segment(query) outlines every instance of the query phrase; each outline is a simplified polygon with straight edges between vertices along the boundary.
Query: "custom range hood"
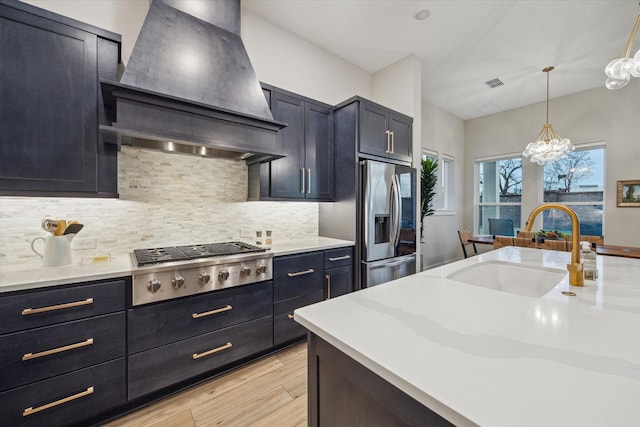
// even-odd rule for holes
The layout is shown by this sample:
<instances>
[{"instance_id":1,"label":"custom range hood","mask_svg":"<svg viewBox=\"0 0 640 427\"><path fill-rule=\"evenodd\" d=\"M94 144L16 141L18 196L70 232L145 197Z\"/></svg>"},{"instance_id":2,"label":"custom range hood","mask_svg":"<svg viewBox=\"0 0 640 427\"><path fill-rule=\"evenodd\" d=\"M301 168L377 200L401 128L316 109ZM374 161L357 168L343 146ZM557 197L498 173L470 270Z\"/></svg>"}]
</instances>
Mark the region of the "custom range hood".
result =
<instances>
[{"instance_id":1,"label":"custom range hood","mask_svg":"<svg viewBox=\"0 0 640 427\"><path fill-rule=\"evenodd\" d=\"M153 0L120 82L101 81L105 109L109 122L99 127L105 142L148 149L211 157L241 159L254 163L283 157L276 149L276 133L286 125L274 120L240 37L240 0Z\"/></svg>"}]
</instances>

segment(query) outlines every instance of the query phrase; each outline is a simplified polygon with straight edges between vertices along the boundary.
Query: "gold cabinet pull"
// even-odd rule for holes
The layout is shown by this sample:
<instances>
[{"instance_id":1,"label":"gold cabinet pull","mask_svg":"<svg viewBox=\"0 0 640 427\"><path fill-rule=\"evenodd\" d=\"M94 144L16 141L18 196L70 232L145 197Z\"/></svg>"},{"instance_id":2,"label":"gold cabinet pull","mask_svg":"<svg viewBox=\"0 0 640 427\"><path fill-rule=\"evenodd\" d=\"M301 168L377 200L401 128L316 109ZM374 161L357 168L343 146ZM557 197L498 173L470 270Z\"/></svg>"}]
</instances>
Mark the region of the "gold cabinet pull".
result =
<instances>
[{"instance_id":1,"label":"gold cabinet pull","mask_svg":"<svg viewBox=\"0 0 640 427\"><path fill-rule=\"evenodd\" d=\"M202 353L193 353L192 357L194 361L195 360L222 351L228 349L232 347L232 344L233 343L229 342L224 345L207 351Z\"/></svg>"},{"instance_id":2,"label":"gold cabinet pull","mask_svg":"<svg viewBox=\"0 0 640 427\"><path fill-rule=\"evenodd\" d=\"M201 313L193 313L191 318L195 319L203 317L220 313L232 310L232 306L230 305L226 305L226 306L221 308Z\"/></svg>"},{"instance_id":3,"label":"gold cabinet pull","mask_svg":"<svg viewBox=\"0 0 640 427\"><path fill-rule=\"evenodd\" d=\"M308 269L308 270L297 272L292 273L290 272L288 273L288 277L294 277L309 274L314 273L315 270L313 269Z\"/></svg>"},{"instance_id":4,"label":"gold cabinet pull","mask_svg":"<svg viewBox=\"0 0 640 427\"><path fill-rule=\"evenodd\" d=\"M58 310L76 307L86 305L93 304L93 298L88 298L85 300L51 306L32 309L32 308L22 309L22 315L28 315Z\"/></svg>"},{"instance_id":5,"label":"gold cabinet pull","mask_svg":"<svg viewBox=\"0 0 640 427\"><path fill-rule=\"evenodd\" d=\"M349 259L351 258L350 255L346 255L344 256L337 257L333 258L331 257L330 256L329 261L333 262L343 260Z\"/></svg>"},{"instance_id":6,"label":"gold cabinet pull","mask_svg":"<svg viewBox=\"0 0 640 427\"><path fill-rule=\"evenodd\" d=\"M27 353L22 356L22 360L25 361L42 357L63 352L70 350L87 346L92 345L94 342L93 338L90 338L82 342L76 343L61 347L36 353Z\"/></svg>"},{"instance_id":7,"label":"gold cabinet pull","mask_svg":"<svg viewBox=\"0 0 640 427\"><path fill-rule=\"evenodd\" d=\"M325 275L325 276L327 283L327 299L330 299L331 297L331 277L329 274Z\"/></svg>"},{"instance_id":8,"label":"gold cabinet pull","mask_svg":"<svg viewBox=\"0 0 640 427\"><path fill-rule=\"evenodd\" d=\"M294 320L294 315L291 313L287 315L288 319L292 320L293 318Z\"/></svg>"},{"instance_id":9,"label":"gold cabinet pull","mask_svg":"<svg viewBox=\"0 0 640 427\"><path fill-rule=\"evenodd\" d=\"M31 407L24 409L23 413L23 417L57 406L77 399L94 393L94 386L90 386L84 391L67 397L35 408Z\"/></svg>"}]
</instances>

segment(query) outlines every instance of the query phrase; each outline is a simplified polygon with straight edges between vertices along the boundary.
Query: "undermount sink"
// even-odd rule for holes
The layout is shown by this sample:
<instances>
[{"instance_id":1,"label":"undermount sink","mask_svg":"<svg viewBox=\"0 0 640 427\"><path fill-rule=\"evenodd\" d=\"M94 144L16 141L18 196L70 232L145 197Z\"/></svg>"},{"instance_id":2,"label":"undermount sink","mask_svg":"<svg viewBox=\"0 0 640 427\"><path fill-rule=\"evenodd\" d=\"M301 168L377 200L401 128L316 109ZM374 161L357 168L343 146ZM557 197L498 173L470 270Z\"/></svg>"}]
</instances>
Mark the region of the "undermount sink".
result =
<instances>
[{"instance_id":1,"label":"undermount sink","mask_svg":"<svg viewBox=\"0 0 640 427\"><path fill-rule=\"evenodd\" d=\"M568 274L565 270L543 267L532 266L498 261L487 261L462 268L449 274L448 279L472 285L529 297L541 297L555 287Z\"/></svg>"}]
</instances>

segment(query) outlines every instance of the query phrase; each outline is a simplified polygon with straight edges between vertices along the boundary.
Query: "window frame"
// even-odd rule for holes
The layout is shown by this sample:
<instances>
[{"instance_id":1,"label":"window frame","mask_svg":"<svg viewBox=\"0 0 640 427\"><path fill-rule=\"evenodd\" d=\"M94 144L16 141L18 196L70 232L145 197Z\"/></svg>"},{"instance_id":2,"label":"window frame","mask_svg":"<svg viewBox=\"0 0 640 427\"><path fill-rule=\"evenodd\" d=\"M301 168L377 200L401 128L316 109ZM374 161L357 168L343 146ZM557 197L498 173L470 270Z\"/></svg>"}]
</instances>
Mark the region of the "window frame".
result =
<instances>
[{"instance_id":1,"label":"window frame","mask_svg":"<svg viewBox=\"0 0 640 427\"><path fill-rule=\"evenodd\" d=\"M421 160L427 157L434 159L438 162L438 172L434 205L434 215L438 216L447 215L456 215L455 196L455 157L451 155L440 153L434 150L423 148ZM445 161L449 166L445 168Z\"/></svg>"},{"instance_id":2,"label":"window frame","mask_svg":"<svg viewBox=\"0 0 640 427\"><path fill-rule=\"evenodd\" d=\"M584 202L573 202L565 204L569 207L574 206L590 206L597 205L602 206L602 235L605 236L605 218L606 198L607 194L606 189L606 141L597 141L599 142L594 142L579 144L575 144L575 151L587 151L595 149L603 149L603 162L602 166L603 182L602 191L603 195L601 202L588 201ZM538 204L550 203L544 201L544 165L538 165L538 192L537 196ZM545 227L541 216L540 220L541 228Z\"/></svg>"},{"instance_id":3,"label":"window frame","mask_svg":"<svg viewBox=\"0 0 640 427\"><path fill-rule=\"evenodd\" d=\"M473 234L480 234L479 211L481 206L520 206L520 216L522 220L522 192L521 195L521 201L518 203L484 202L480 203L479 199L480 191L480 163L489 162L496 162L501 160L520 159L521 163L523 162L522 153L508 153L499 155L474 158L474 180L473 209ZM521 224L514 224L514 229L522 229ZM524 185L524 176L522 185ZM489 233L482 233L487 235Z\"/></svg>"}]
</instances>

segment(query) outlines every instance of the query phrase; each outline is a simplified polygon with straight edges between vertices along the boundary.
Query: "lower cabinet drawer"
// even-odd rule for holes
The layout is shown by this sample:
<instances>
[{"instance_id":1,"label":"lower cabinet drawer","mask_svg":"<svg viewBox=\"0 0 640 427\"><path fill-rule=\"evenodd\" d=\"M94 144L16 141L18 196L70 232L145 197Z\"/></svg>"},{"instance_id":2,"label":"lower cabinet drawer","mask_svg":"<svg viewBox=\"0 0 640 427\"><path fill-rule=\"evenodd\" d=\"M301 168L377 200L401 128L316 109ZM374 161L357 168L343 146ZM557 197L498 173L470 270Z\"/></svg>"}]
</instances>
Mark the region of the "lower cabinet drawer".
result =
<instances>
[{"instance_id":1,"label":"lower cabinet drawer","mask_svg":"<svg viewBox=\"0 0 640 427\"><path fill-rule=\"evenodd\" d=\"M240 286L211 292L204 294L147 306L134 307L128 311L128 354L136 353L188 338L243 322L272 314L273 287L272 281Z\"/></svg>"},{"instance_id":2,"label":"lower cabinet drawer","mask_svg":"<svg viewBox=\"0 0 640 427\"><path fill-rule=\"evenodd\" d=\"M0 294L0 334L29 329L124 310L125 306L125 280L120 279L97 284L89 283L71 287L41 290L25 293L9 293L5 296Z\"/></svg>"},{"instance_id":3,"label":"lower cabinet drawer","mask_svg":"<svg viewBox=\"0 0 640 427\"><path fill-rule=\"evenodd\" d=\"M323 252L312 252L302 254L277 257L273 259L274 283L274 300L279 301L290 298L311 293L320 290L324 289L324 277L323 272L324 260L324 256Z\"/></svg>"},{"instance_id":4,"label":"lower cabinet drawer","mask_svg":"<svg viewBox=\"0 0 640 427\"><path fill-rule=\"evenodd\" d=\"M0 390L5 390L106 361L125 356L125 312L116 313L39 328L27 331L0 336Z\"/></svg>"},{"instance_id":5,"label":"lower cabinet drawer","mask_svg":"<svg viewBox=\"0 0 640 427\"><path fill-rule=\"evenodd\" d=\"M81 422L117 406L123 405L126 401L125 358L115 360L55 377L8 391L0 393L0 424L15 427L30 426L39 427L68 425Z\"/></svg>"},{"instance_id":6,"label":"lower cabinet drawer","mask_svg":"<svg viewBox=\"0 0 640 427\"><path fill-rule=\"evenodd\" d=\"M351 265L353 264L353 247L346 247L342 248L327 250L325 250L324 255L324 268L327 269Z\"/></svg>"},{"instance_id":7,"label":"lower cabinet drawer","mask_svg":"<svg viewBox=\"0 0 640 427\"><path fill-rule=\"evenodd\" d=\"M274 304L274 322L273 327L274 341L274 345L279 345L297 338L300 338L306 335L306 329L295 321L292 316L295 309L324 300L324 291L319 291L281 301Z\"/></svg>"},{"instance_id":8,"label":"lower cabinet drawer","mask_svg":"<svg viewBox=\"0 0 640 427\"><path fill-rule=\"evenodd\" d=\"M128 399L132 400L152 392L225 365L272 347L272 316L266 316L261 318L177 342L129 356L128 361Z\"/></svg>"}]
</instances>

